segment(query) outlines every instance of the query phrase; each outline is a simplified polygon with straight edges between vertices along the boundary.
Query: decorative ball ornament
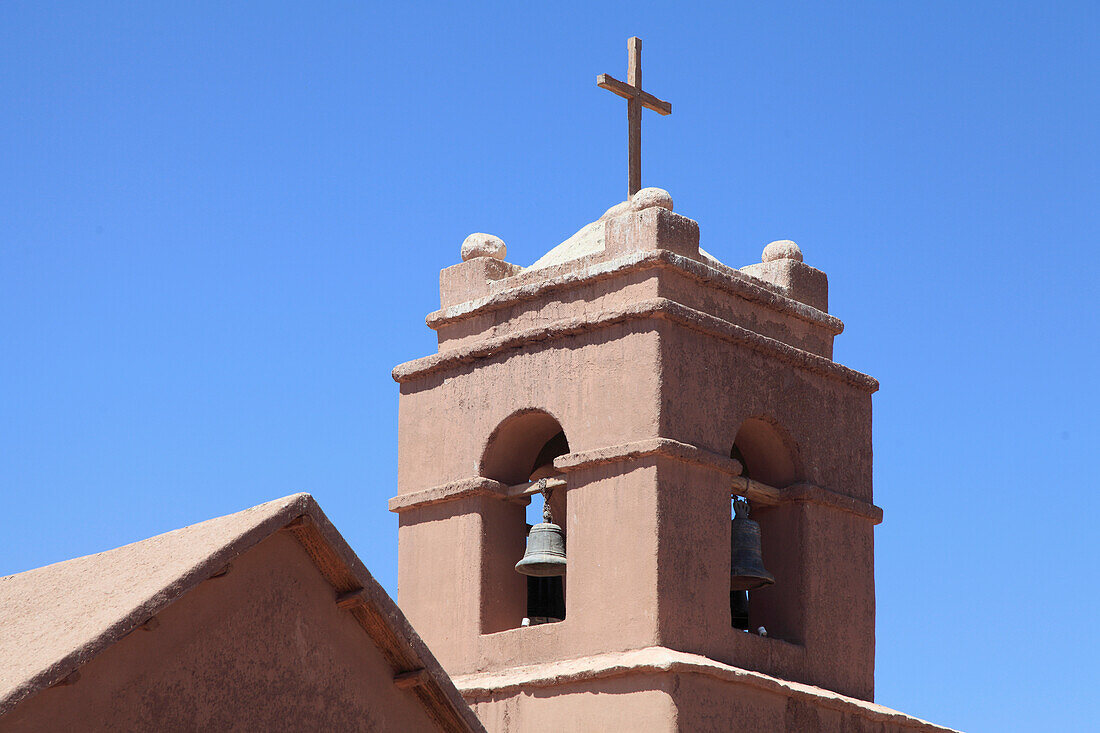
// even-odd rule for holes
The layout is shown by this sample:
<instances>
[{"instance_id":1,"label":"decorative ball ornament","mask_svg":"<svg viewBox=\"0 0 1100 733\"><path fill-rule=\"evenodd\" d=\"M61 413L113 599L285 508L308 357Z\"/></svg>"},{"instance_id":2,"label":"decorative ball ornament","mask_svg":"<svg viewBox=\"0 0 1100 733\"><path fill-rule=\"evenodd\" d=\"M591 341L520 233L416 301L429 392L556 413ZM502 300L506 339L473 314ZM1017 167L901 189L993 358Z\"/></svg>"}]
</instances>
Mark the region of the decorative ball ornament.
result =
<instances>
[{"instance_id":1,"label":"decorative ball ornament","mask_svg":"<svg viewBox=\"0 0 1100 733\"><path fill-rule=\"evenodd\" d=\"M803 255L798 245L794 242L790 240L778 240L772 242L765 247L762 254L762 262L770 262L778 260L787 259L803 262Z\"/></svg>"},{"instance_id":2,"label":"decorative ball ornament","mask_svg":"<svg viewBox=\"0 0 1100 733\"><path fill-rule=\"evenodd\" d=\"M670 193L666 190L654 187L649 187L640 190L631 197L630 202L630 208L635 211L641 211L648 208L659 207L672 211L673 209L673 201Z\"/></svg>"},{"instance_id":3,"label":"decorative ball ornament","mask_svg":"<svg viewBox=\"0 0 1100 733\"><path fill-rule=\"evenodd\" d=\"M501 260L505 259L507 250L504 242L498 237L483 233L473 233L468 236L461 245L461 260L466 261L479 257L488 257Z\"/></svg>"}]
</instances>

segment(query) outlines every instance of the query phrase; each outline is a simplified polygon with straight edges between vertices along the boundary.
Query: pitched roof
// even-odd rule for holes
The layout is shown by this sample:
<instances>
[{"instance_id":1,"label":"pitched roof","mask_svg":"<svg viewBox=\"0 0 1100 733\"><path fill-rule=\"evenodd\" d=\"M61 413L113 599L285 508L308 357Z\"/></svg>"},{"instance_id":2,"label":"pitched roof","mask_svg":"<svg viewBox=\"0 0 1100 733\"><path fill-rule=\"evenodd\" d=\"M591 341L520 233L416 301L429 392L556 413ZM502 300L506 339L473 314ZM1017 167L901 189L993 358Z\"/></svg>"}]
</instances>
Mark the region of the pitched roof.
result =
<instances>
[{"instance_id":1,"label":"pitched roof","mask_svg":"<svg viewBox=\"0 0 1100 733\"><path fill-rule=\"evenodd\" d=\"M0 578L0 705L0 717L29 696L64 679L86 662L115 643L268 536L284 528L292 532L339 597L341 606L352 612L397 673L419 672L422 682L412 689L443 730L479 731L483 729L446 674L398 608L335 529L310 494L297 494L101 553L91 555Z\"/></svg>"}]
</instances>

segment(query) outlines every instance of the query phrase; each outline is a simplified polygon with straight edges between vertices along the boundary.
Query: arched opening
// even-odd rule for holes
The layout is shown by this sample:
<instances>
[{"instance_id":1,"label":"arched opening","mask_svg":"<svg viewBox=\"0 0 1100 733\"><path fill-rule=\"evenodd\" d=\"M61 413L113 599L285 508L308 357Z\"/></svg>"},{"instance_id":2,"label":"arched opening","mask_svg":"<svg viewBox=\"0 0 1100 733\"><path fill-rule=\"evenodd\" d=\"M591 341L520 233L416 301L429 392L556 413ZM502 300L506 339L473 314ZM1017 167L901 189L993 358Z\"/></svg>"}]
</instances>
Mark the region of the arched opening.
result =
<instances>
[{"instance_id":1,"label":"arched opening","mask_svg":"<svg viewBox=\"0 0 1100 733\"><path fill-rule=\"evenodd\" d=\"M742 462L742 476L779 488L786 487L795 481L796 468L788 443L774 424L760 417L754 417L744 420L737 433L730 455Z\"/></svg>"},{"instance_id":2,"label":"arched opening","mask_svg":"<svg viewBox=\"0 0 1100 733\"><path fill-rule=\"evenodd\" d=\"M773 423L761 417L753 417L742 421L729 455L742 464L742 477L778 488L783 488L795 482L797 469L789 442ZM781 631L782 623L771 610L782 593L776 594L770 586L764 585L755 590L730 589L731 626L738 629L766 634ZM771 565L783 566L786 558L767 551L789 528L786 521L745 496L734 494L731 498L731 521L735 519L735 505L738 500L748 501L750 519L759 525L760 570L765 571L765 560ZM775 575L774 570L769 568L763 575ZM780 573L777 578L790 574ZM746 539L743 532L740 539Z\"/></svg>"},{"instance_id":3,"label":"arched opening","mask_svg":"<svg viewBox=\"0 0 1100 733\"><path fill-rule=\"evenodd\" d=\"M569 452L568 441L560 424L554 417L540 410L526 410L505 419L491 435L481 461L480 474L512 486L547 479L550 514L554 523L566 531L566 488L560 484L560 475L553 465L554 458ZM508 608L522 608L525 615L492 613L483 618L496 620L482 627L486 632L564 620L566 611L564 576L540 577L521 575L514 568L521 555L501 558L501 573L511 573L512 577L501 588L502 597L483 600ZM544 497L538 492L531 494L522 529L523 537L527 539L532 527L544 521ZM513 532L514 527L499 527L496 531ZM525 602L517 602L516 594L523 594Z\"/></svg>"},{"instance_id":4,"label":"arched opening","mask_svg":"<svg viewBox=\"0 0 1100 733\"><path fill-rule=\"evenodd\" d=\"M536 463L546 463L543 451L547 444L560 433L564 436L562 426L552 415L541 410L527 409L516 413L507 418L495 429L490 437L480 462L480 475L511 485L526 482L538 467Z\"/></svg>"}]
</instances>

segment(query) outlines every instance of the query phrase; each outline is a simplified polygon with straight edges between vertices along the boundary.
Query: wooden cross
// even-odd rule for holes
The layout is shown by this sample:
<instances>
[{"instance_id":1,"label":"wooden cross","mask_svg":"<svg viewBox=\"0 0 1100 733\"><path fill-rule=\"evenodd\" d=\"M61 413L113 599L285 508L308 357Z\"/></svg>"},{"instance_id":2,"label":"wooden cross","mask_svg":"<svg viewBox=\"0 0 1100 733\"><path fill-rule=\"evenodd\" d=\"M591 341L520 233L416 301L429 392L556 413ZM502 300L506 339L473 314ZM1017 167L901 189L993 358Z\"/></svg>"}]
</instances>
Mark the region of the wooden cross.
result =
<instances>
[{"instance_id":1,"label":"wooden cross","mask_svg":"<svg viewBox=\"0 0 1100 733\"><path fill-rule=\"evenodd\" d=\"M629 159L628 198L641 189L641 134L642 106L663 115L671 115L671 103L661 100L642 90L641 53L642 41L636 37L631 37L628 41L628 80L625 84L606 74L597 75L597 85L614 93L628 100L628 155Z\"/></svg>"}]
</instances>

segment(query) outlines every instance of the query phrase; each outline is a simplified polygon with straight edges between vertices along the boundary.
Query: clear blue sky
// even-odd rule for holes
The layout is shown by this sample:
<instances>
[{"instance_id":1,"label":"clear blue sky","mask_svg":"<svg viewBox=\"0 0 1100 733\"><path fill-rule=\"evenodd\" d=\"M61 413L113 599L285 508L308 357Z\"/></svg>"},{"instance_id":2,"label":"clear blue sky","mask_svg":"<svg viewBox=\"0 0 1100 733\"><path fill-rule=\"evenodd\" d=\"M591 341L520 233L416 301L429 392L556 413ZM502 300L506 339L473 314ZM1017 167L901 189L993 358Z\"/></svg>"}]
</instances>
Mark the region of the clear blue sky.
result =
<instances>
[{"instance_id":1,"label":"clear blue sky","mask_svg":"<svg viewBox=\"0 0 1100 733\"><path fill-rule=\"evenodd\" d=\"M836 344L836 359L882 380L875 404L876 501L886 512L877 534L878 702L968 731L1081 730L1095 724L1096 657L1100 647L1096 465L1100 214L1100 7L1095 3L876 3L791 4L507 3L497 4L3 3L0 12L0 481L5 508L0 575L98 551L295 492L309 490L391 593L396 592L396 517L385 510L395 486L397 388L389 369L436 348L422 317L438 306L437 271L456 261L465 235L486 230L506 240L511 261L526 265L624 196L625 104L593 83L601 71L623 77L627 36L644 38L644 85L675 105L672 117L645 114L643 183L670 189L678 211L701 222L703 247L732 265L749 264L769 240L791 237L831 280L831 310L848 325Z\"/></svg>"}]
</instances>

